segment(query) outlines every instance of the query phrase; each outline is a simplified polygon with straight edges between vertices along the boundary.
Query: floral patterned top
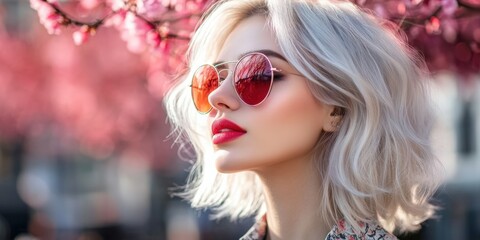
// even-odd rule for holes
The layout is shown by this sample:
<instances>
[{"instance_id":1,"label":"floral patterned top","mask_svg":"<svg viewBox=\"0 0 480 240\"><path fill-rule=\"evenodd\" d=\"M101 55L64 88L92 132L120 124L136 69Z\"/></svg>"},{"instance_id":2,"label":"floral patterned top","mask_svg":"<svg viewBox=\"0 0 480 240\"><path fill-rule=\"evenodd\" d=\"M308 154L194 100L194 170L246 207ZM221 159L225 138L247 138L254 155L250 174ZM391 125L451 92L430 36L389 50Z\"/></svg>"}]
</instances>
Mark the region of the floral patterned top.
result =
<instances>
[{"instance_id":1,"label":"floral patterned top","mask_svg":"<svg viewBox=\"0 0 480 240\"><path fill-rule=\"evenodd\" d=\"M398 238L388 232L379 225L370 223L361 223L360 225L363 229L359 234L355 233L352 226L344 220L340 220L326 236L325 240L396 240ZM266 238L267 226L266 215L263 215L255 224L240 240L265 240Z\"/></svg>"}]
</instances>

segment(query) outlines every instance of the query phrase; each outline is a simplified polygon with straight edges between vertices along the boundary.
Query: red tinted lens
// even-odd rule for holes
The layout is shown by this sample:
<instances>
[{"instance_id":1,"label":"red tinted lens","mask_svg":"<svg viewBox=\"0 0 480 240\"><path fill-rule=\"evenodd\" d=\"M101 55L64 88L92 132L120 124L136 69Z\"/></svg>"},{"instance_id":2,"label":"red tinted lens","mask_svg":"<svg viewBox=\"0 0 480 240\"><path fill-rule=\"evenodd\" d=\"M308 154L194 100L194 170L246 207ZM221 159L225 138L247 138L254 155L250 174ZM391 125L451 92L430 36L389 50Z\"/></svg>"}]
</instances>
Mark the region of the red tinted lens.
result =
<instances>
[{"instance_id":1,"label":"red tinted lens","mask_svg":"<svg viewBox=\"0 0 480 240\"><path fill-rule=\"evenodd\" d=\"M206 113L210 111L212 107L209 102L208 99L209 94L217 88L219 83L218 74L214 67L210 65L201 65L196 71L192 79L192 84L191 88L192 92L192 98L195 106L199 112Z\"/></svg>"},{"instance_id":2,"label":"red tinted lens","mask_svg":"<svg viewBox=\"0 0 480 240\"><path fill-rule=\"evenodd\" d=\"M269 93L273 82L272 67L268 58L262 54L254 53L243 57L238 63L235 69L235 81L234 85L237 93L244 102L250 105L257 105L265 100Z\"/></svg>"}]
</instances>

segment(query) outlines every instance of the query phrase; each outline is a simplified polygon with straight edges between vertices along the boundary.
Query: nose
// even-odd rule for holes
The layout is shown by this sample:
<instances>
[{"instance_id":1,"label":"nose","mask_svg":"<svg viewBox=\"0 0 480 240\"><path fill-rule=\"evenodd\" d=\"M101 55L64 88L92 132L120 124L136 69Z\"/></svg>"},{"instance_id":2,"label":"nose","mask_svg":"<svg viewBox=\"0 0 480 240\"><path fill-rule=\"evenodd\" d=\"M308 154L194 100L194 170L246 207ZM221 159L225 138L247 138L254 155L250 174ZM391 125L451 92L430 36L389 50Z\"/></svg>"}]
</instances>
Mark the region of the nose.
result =
<instances>
[{"instance_id":1,"label":"nose","mask_svg":"<svg viewBox=\"0 0 480 240\"><path fill-rule=\"evenodd\" d=\"M219 111L233 111L238 109L241 105L240 101L236 95L235 90L233 86L233 74L230 72L223 82L219 86L218 88L211 92L208 98L209 102L213 108L212 110Z\"/></svg>"}]
</instances>

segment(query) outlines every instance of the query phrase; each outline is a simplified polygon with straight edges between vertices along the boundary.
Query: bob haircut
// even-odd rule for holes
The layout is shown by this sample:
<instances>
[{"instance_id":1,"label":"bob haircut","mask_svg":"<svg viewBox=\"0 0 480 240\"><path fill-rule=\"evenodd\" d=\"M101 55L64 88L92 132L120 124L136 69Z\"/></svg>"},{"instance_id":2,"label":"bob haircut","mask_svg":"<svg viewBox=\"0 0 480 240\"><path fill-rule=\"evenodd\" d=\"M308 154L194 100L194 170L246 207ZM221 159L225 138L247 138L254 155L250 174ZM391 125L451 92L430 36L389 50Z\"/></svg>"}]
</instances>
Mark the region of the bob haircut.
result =
<instances>
[{"instance_id":1,"label":"bob haircut","mask_svg":"<svg viewBox=\"0 0 480 240\"><path fill-rule=\"evenodd\" d=\"M204 16L191 41L187 56L190 71L170 90L165 99L168 115L174 127L173 131L184 150L194 149L196 157L184 190L180 195L190 201L194 208L212 208L215 218L228 217L232 220L253 215L264 214L265 206L261 183L256 175L249 171L225 174L217 171L212 160L213 148L206 123L207 116L198 113L193 105L189 86L193 72L199 65L215 61L227 37L242 20L254 15L263 15L275 34L279 45L289 63L306 78L312 93L319 101L341 108L344 115L338 130L332 133L323 133L314 149L318 175L324 188L317 190L321 200L317 209L332 227L341 217L359 231L358 221L378 221L386 230L402 232L418 229L420 223L433 215L435 207L428 202L439 185L438 172L441 168L439 161L433 155L429 139L433 124L433 114L428 89L423 81L427 74L424 62L406 43L401 32L391 24L359 9L354 4L345 1L309 0L222 0L213 5Z\"/></svg>"}]
</instances>

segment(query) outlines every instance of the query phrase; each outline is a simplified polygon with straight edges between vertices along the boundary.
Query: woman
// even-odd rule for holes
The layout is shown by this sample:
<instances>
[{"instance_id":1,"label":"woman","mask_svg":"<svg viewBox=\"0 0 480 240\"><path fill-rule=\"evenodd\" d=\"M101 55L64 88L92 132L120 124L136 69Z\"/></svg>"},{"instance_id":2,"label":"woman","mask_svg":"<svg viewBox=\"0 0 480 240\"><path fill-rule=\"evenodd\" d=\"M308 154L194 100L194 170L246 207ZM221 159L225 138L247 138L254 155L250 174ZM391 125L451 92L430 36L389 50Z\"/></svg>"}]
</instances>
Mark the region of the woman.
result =
<instances>
[{"instance_id":1,"label":"woman","mask_svg":"<svg viewBox=\"0 0 480 240\"><path fill-rule=\"evenodd\" d=\"M191 42L188 56L190 73L172 89L166 99L168 112L180 139L188 139L197 156L183 196L190 200L193 207L214 209L217 217L239 218L256 215L259 222L241 239L395 239L393 231L400 233L418 228L420 223L432 215L434 208L429 201L438 184L434 176L440 167L432 153L428 140L433 120L426 88L422 82L423 64L389 26L347 2L330 1L231 0L218 2L206 13Z\"/></svg>"}]
</instances>

